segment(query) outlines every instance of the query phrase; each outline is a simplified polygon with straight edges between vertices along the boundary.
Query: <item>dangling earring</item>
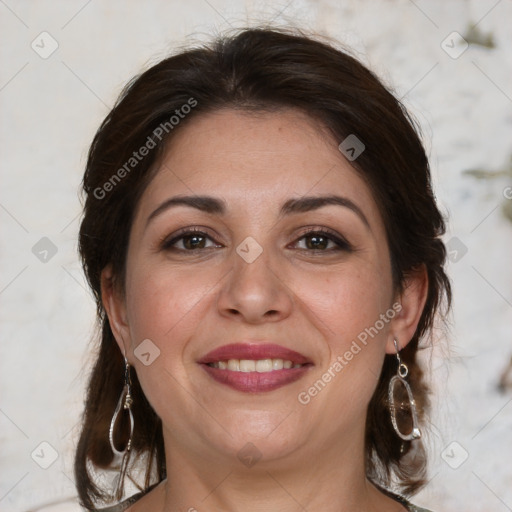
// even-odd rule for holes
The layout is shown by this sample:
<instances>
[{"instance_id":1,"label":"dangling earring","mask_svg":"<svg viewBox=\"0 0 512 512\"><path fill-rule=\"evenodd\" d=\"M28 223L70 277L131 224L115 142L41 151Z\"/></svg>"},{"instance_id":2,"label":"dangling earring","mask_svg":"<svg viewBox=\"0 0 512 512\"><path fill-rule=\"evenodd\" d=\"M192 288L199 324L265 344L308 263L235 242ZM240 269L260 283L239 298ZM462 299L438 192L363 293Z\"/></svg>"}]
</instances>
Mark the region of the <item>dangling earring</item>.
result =
<instances>
[{"instance_id":1,"label":"dangling earring","mask_svg":"<svg viewBox=\"0 0 512 512\"><path fill-rule=\"evenodd\" d=\"M421 437L421 432L418 426L418 420L415 401L413 397L411 389L405 378L408 374L408 368L406 364L401 361L397 342L394 338L394 342L398 364L397 374L390 379L388 391L388 398L391 415L391 421L394 429L397 434L402 440L407 441L418 439ZM407 393L412 419L412 429L410 433L406 434L402 433L399 428L397 423L394 391L397 384L402 384Z\"/></svg>"},{"instance_id":2,"label":"dangling earring","mask_svg":"<svg viewBox=\"0 0 512 512\"><path fill-rule=\"evenodd\" d=\"M114 480L114 497L117 501L121 500L124 493L124 481L131 453L132 442L134 427L134 420L131 408L133 401L131 394L131 387L130 366L126 357L124 355L125 367L125 384L110 424L109 433L109 441L114 457L115 465L120 469L119 473ZM114 430L116 422L122 409L128 411L130 424L130 430L129 437L124 450L120 452L116 447L114 441Z\"/></svg>"}]
</instances>

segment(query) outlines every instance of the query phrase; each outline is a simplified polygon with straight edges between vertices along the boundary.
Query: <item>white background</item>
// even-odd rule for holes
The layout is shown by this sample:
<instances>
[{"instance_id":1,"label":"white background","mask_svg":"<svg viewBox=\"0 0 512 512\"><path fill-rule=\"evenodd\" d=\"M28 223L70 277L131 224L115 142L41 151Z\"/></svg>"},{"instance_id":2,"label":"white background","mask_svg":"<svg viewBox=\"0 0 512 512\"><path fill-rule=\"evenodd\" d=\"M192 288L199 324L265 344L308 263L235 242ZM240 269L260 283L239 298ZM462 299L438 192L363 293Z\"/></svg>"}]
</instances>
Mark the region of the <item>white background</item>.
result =
<instances>
[{"instance_id":1,"label":"white background","mask_svg":"<svg viewBox=\"0 0 512 512\"><path fill-rule=\"evenodd\" d=\"M43 503L74 496L72 459L87 372L94 353L94 305L83 278L76 251L80 211L78 192L89 142L123 86L135 74L177 47L234 27L271 20L276 24L291 24L335 37L349 46L395 90L422 125L441 207L450 218L446 242L457 236L468 252L453 254L448 270L454 282L455 306L449 340L441 339L432 353L426 355L435 388L433 423L428 438L432 464L430 485L413 500L438 512L512 511L512 390L499 394L496 384L511 354L512 286L512 226L504 211L512 212L512 200L504 198L504 190L512 184L510 152L512 113L512 0L361 1L345 0L250 2L221 0L155 1L66 1L40 2L1 0L0 7L1 188L0 193L1 251L0 299L1 303L0 509L5 512L29 510ZM493 35L495 49L472 44L457 60L443 51L442 43L454 30L465 36L472 23L484 35ZM45 264L31 250L42 237L48 237L58 250ZM34 39L41 52L51 50L51 40L42 33L46 30L59 46L46 60L30 47ZM48 469L43 469L30 457L51 463L51 449L40 442L51 443L59 457ZM75 510L70 502L58 510Z\"/></svg>"}]
</instances>

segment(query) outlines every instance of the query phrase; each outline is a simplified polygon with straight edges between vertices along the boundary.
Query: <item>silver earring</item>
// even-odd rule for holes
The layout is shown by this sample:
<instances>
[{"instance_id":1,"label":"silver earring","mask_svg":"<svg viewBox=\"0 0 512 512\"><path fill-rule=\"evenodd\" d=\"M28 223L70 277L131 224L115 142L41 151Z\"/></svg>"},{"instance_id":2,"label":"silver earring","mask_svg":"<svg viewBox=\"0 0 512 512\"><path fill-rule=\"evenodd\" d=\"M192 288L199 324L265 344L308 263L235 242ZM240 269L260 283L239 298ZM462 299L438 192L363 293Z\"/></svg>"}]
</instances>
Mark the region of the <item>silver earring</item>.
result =
<instances>
[{"instance_id":1,"label":"silver earring","mask_svg":"<svg viewBox=\"0 0 512 512\"><path fill-rule=\"evenodd\" d=\"M394 342L398 364L397 374L391 378L388 390L388 399L391 415L391 421L394 429L397 434L402 440L409 441L421 438L421 432L418 426L418 420L415 401L410 387L405 378L408 374L408 368L406 364L401 361L397 342L394 338ZM396 416L395 396L394 394L396 385L402 385L406 391L409 403L412 420L412 429L410 433L406 434L401 432L398 426Z\"/></svg>"},{"instance_id":2,"label":"silver earring","mask_svg":"<svg viewBox=\"0 0 512 512\"><path fill-rule=\"evenodd\" d=\"M125 363L125 384L118 402L110 424L109 433L109 440L112 451L114 455L114 466L120 470L114 481L114 499L120 501L124 493L124 481L131 453L133 433L134 431L134 420L131 408L133 401L131 394L131 387L130 366L125 355L124 359ZM129 415L130 429L129 438L123 451L119 451L116 447L114 441L114 430L116 422L122 409L127 410Z\"/></svg>"}]
</instances>

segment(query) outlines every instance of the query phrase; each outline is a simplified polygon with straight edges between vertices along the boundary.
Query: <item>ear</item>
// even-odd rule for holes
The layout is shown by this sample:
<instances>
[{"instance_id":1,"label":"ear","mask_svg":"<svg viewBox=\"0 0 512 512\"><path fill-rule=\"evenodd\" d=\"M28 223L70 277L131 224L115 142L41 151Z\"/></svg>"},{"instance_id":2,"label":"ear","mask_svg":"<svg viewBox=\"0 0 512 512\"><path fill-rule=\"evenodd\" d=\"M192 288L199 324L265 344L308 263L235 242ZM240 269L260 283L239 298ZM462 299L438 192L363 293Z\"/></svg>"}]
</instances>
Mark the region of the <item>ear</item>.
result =
<instances>
[{"instance_id":1,"label":"ear","mask_svg":"<svg viewBox=\"0 0 512 512\"><path fill-rule=\"evenodd\" d=\"M428 291L428 277L425 265L421 265L419 268L408 273L403 286L403 290L397 300L401 304L401 309L391 321L390 336L391 336L386 345L386 352L390 354L395 354L396 350L393 341L395 338L398 342L400 350L407 345L414 335L423 311L427 297Z\"/></svg>"},{"instance_id":2,"label":"ear","mask_svg":"<svg viewBox=\"0 0 512 512\"><path fill-rule=\"evenodd\" d=\"M115 282L112 271L111 264L103 269L101 276L101 292L102 302L107 314L112 332L120 349L123 354L128 354L130 336L129 335L129 326L127 320L125 300Z\"/></svg>"}]
</instances>

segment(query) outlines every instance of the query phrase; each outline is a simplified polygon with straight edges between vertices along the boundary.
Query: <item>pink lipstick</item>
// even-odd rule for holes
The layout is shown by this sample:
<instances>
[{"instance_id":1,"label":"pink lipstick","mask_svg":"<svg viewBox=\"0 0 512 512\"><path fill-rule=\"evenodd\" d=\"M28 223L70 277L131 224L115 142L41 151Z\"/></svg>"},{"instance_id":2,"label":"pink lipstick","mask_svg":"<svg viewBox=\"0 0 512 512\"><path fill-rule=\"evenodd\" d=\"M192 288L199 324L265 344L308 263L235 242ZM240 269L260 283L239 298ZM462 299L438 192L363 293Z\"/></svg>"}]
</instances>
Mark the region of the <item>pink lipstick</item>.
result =
<instances>
[{"instance_id":1,"label":"pink lipstick","mask_svg":"<svg viewBox=\"0 0 512 512\"><path fill-rule=\"evenodd\" d=\"M255 393L271 391L300 379L309 369L313 364L308 358L297 352L276 344L236 343L220 347L211 351L198 361L206 372L215 380L239 391Z\"/></svg>"}]
</instances>

